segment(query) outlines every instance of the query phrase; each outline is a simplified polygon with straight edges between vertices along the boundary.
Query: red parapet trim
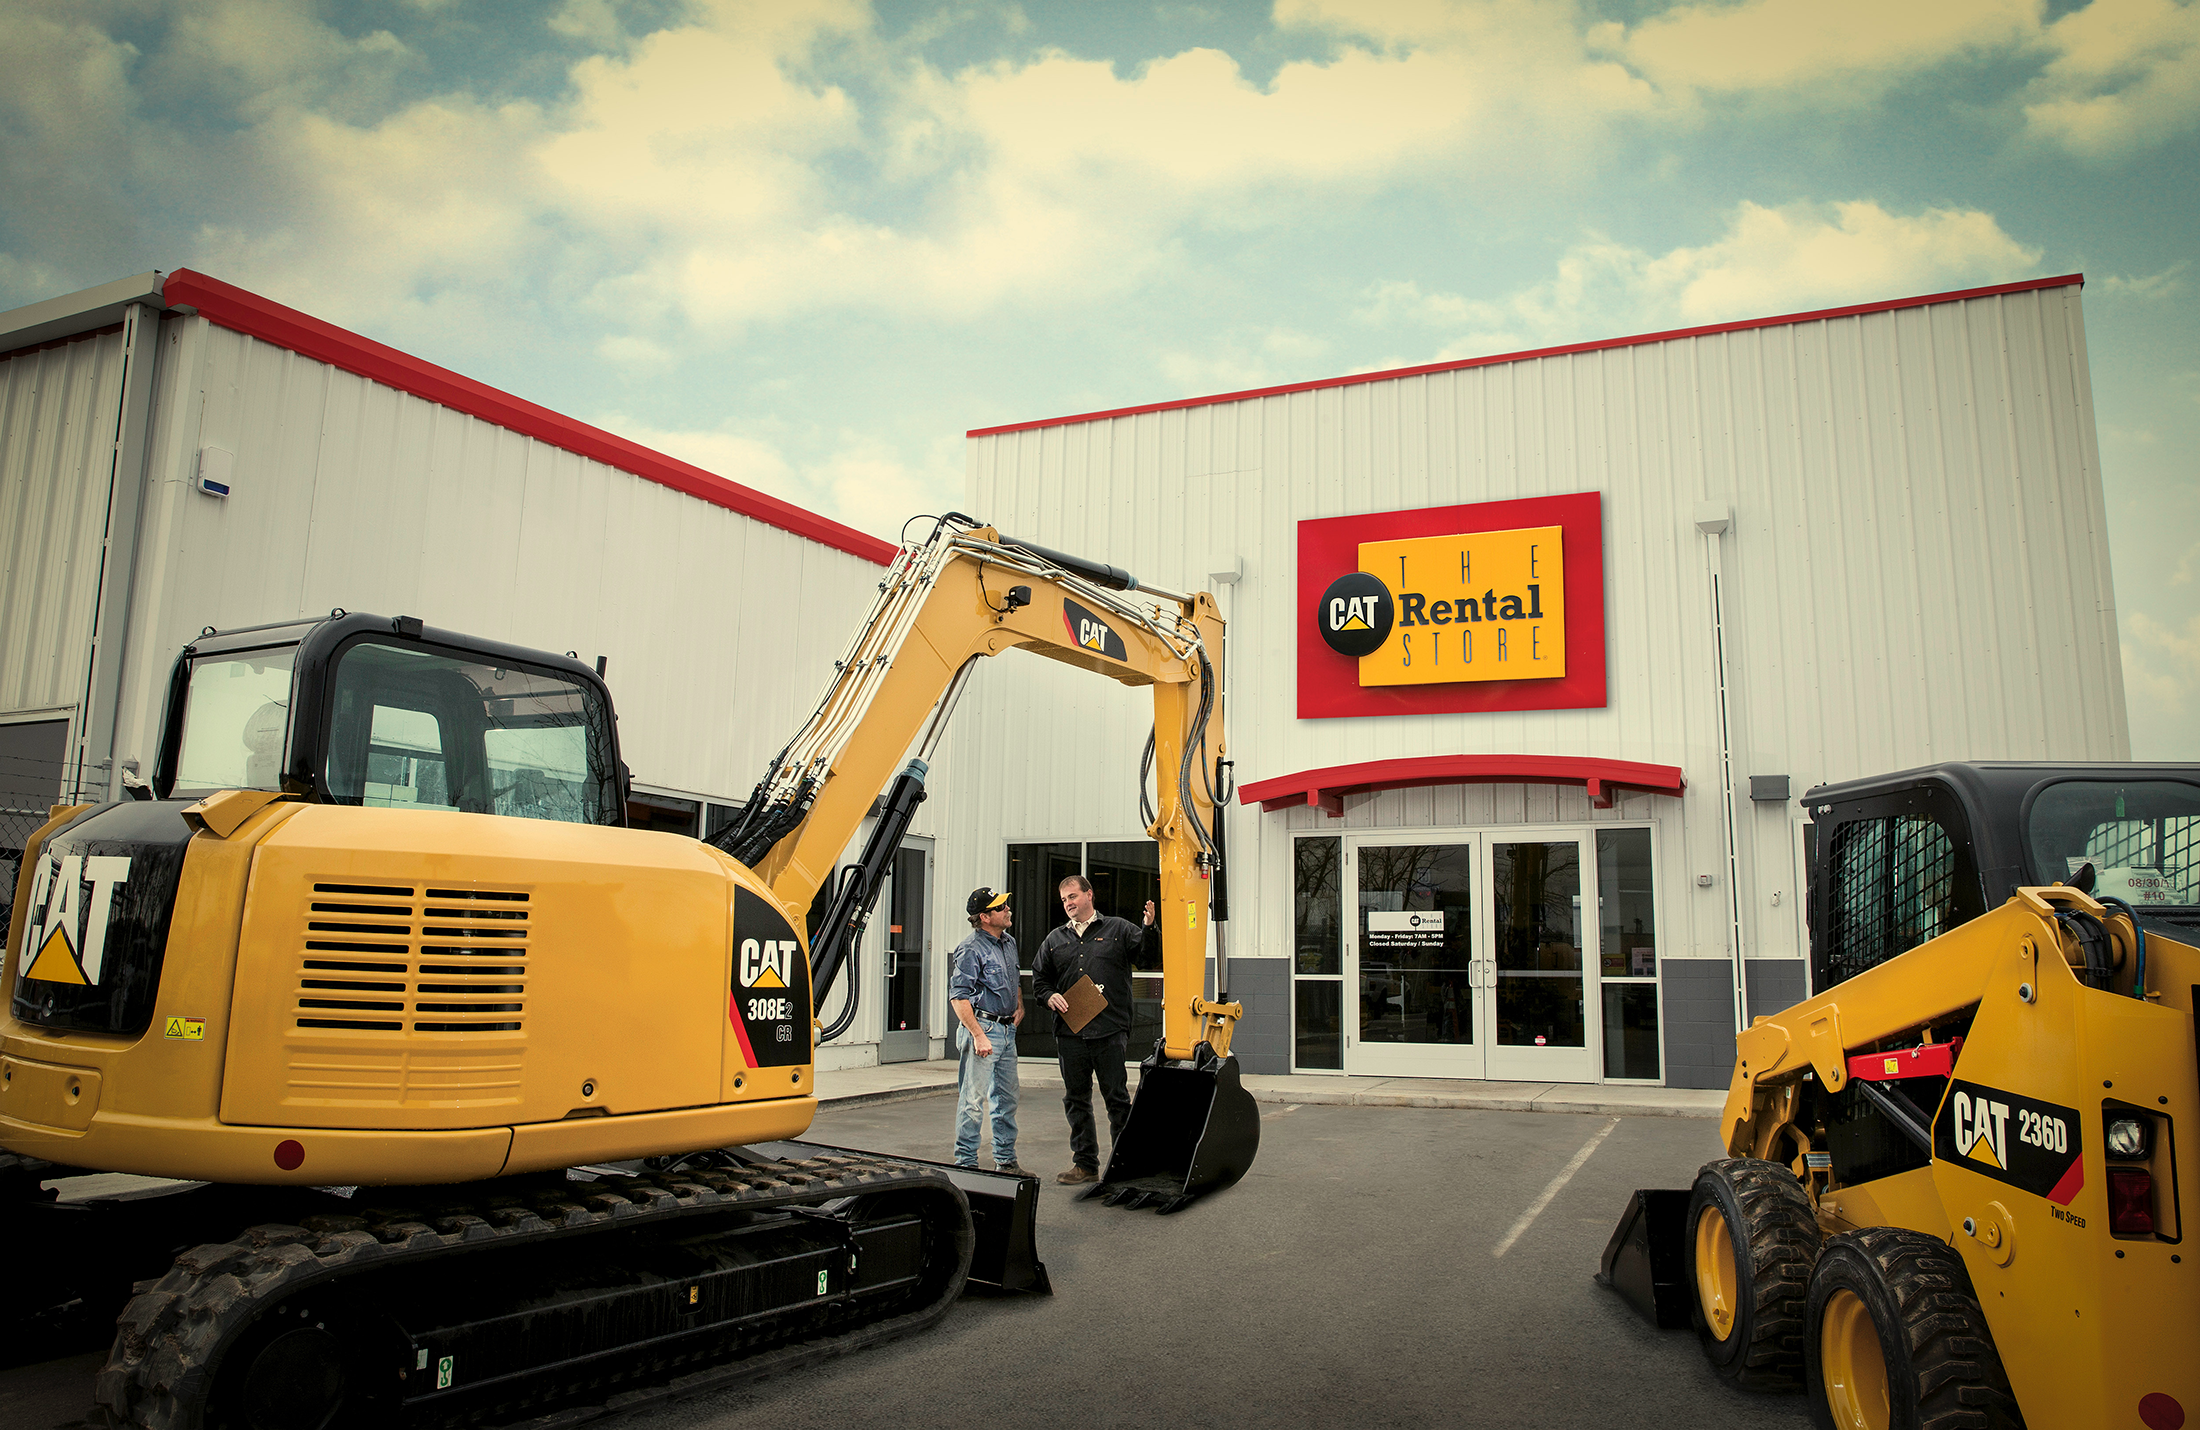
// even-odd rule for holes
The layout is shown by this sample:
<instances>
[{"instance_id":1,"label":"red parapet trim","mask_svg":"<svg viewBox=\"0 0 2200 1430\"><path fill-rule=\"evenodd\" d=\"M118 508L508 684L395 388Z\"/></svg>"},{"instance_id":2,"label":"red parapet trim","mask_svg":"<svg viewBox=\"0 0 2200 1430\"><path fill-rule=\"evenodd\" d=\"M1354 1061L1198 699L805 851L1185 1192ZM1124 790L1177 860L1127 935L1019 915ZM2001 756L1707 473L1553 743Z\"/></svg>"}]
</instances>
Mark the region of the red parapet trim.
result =
<instances>
[{"instance_id":1,"label":"red parapet trim","mask_svg":"<svg viewBox=\"0 0 2200 1430\"><path fill-rule=\"evenodd\" d=\"M1447 755L1374 761L1306 771L1242 784L1238 789L1239 804L1259 804L1265 812L1302 807L1319 807L1332 817L1341 816L1343 796L1392 789L1468 783L1544 783L1584 785L1599 808L1611 808L1613 790L1624 788L1675 796L1683 795L1686 785L1679 767L1588 757L1517 755Z\"/></svg>"},{"instance_id":2,"label":"red parapet trim","mask_svg":"<svg viewBox=\"0 0 2200 1430\"><path fill-rule=\"evenodd\" d=\"M2085 283L2081 272L2059 276L1784 315L1717 324L1329 378L967 430L966 437L972 438L1254 399L1494 365L1784 325L1827 320Z\"/></svg>"},{"instance_id":3,"label":"red parapet trim","mask_svg":"<svg viewBox=\"0 0 2200 1430\"><path fill-rule=\"evenodd\" d=\"M162 298L171 307L190 307L211 322L472 416L880 565L891 564L897 546L750 488L208 276L184 268L166 277Z\"/></svg>"}]
</instances>

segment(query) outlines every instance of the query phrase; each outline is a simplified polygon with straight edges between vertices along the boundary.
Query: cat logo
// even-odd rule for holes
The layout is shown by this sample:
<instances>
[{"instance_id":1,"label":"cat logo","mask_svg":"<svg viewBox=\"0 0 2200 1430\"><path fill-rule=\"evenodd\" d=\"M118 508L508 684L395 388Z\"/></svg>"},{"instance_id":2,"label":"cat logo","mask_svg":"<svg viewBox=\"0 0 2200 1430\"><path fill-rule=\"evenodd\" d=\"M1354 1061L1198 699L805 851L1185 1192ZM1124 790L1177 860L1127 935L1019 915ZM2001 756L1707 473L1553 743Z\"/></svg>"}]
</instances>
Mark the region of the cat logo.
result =
<instances>
[{"instance_id":1,"label":"cat logo","mask_svg":"<svg viewBox=\"0 0 2200 1430\"><path fill-rule=\"evenodd\" d=\"M766 940L746 939L741 942L739 953L739 976L742 986L750 988L787 988L792 974L792 962L798 951L798 944L793 940Z\"/></svg>"},{"instance_id":2,"label":"cat logo","mask_svg":"<svg viewBox=\"0 0 2200 1430\"><path fill-rule=\"evenodd\" d=\"M2007 1169L2008 1164L2006 1144L2007 1126L2010 1110L2008 1104L1981 1096L1974 1099L1968 1092L1956 1092L1953 1097L1954 1139L1958 1153L1997 1170Z\"/></svg>"},{"instance_id":3,"label":"cat logo","mask_svg":"<svg viewBox=\"0 0 2200 1430\"><path fill-rule=\"evenodd\" d=\"M1072 641L1080 647L1119 661L1128 660L1127 649L1121 637L1104 621L1094 613L1076 602L1065 599L1063 605L1064 622Z\"/></svg>"},{"instance_id":4,"label":"cat logo","mask_svg":"<svg viewBox=\"0 0 2200 1430\"><path fill-rule=\"evenodd\" d=\"M1952 1079L1933 1124L1933 1156L1936 1162L1960 1168L2033 1193L2066 1209L2085 1184L2081 1137L2082 1120L2074 1109L1973 1083Z\"/></svg>"},{"instance_id":5,"label":"cat logo","mask_svg":"<svg viewBox=\"0 0 2200 1430\"><path fill-rule=\"evenodd\" d=\"M1338 654L1357 659L1377 651L1391 635L1395 616L1395 604L1391 593L1381 580L1365 572L1350 572L1334 581L1322 594L1315 613L1316 626L1324 642Z\"/></svg>"},{"instance_id":6,"label":"cat logo","mask_svg":"<svg viewBox=\"0 0 2200 1430\"><path fill-rule=\"evenodd\" d=\"M33 913L25 934L19 974L27 979L95 987L100 982L115 888L128 883L131 861L128 856L68 854L43 857L38 862L27 905Z\"/></svg>"}]
</instances>

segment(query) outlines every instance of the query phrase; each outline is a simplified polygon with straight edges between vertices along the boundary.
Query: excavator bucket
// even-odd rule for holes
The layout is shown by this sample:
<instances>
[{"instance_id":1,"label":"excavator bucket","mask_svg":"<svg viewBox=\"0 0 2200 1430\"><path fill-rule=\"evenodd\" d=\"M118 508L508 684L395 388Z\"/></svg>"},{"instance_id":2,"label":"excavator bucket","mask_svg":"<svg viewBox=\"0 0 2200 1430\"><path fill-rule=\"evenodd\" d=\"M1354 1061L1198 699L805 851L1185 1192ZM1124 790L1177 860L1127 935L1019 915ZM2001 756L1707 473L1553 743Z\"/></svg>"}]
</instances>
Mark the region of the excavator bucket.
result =
<instances>
[{"instance_id":1,"label":"excavator bucket","mask_svg":"<svg viewBox=\"0 0 2200 1430\"><path fill-rule=\"evenodd\" d=\"M1260 1119L1255 1099L1243 1086L1235 1056L1185 1061L1165 1059L1158 1050L1141 1063L1140 1081L1124 1133L1114 1146L1103 1178L1083 1195L1103 1198L1111 1205L1138 1208L1152 1206L1162 1215L1178 1211L1201 1195L1233 1185L1250 1168L1259 1147Z\"/></svg>"}]
</instances>

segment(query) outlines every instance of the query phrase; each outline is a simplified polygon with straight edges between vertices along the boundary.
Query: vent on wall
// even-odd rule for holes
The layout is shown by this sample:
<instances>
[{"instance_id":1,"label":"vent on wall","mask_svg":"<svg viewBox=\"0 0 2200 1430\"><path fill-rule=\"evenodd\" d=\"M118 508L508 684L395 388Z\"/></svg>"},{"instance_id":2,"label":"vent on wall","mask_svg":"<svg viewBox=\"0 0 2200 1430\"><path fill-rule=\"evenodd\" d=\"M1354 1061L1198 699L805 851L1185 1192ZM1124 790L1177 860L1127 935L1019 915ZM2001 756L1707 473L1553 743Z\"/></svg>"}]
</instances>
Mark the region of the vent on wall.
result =
<instances>
[{"instance_id":1,"label":"vent on wall","mask_svg":"<svg viewBox=\"0 0 2200 1430\"><path fill-rule=\"evenodd\" d=\"M451 1035L522 1030L523 1022L530 896L520 891L429 889L374 884L316 883L309 907L300 967L296 1025L302 1028Z\"/></svg>"}]
</instances>

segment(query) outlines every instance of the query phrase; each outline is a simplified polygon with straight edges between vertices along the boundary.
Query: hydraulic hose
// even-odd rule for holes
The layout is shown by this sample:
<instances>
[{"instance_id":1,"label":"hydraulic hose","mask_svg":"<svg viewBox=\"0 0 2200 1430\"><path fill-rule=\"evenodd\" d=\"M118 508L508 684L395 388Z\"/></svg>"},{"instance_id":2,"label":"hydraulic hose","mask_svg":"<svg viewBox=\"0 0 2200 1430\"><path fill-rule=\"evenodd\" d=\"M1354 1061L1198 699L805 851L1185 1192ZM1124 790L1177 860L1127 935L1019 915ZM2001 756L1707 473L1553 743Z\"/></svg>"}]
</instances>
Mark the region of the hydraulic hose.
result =
<instances>
[{"instance_id":1,"label":"hydraulic hose","mask_svg":"<svg viewBox=\"0 0 2200 1430\"><path fill-rule=\"evenodd\" d=\"M2123 899L2112 896L2096 896L2096 901L2107 907L2113 908L2121 912L2131 921L2135 940L2135 969L2132 996L2142 1001L2146 999L2145 971L2146 955L2146 936L2133 906Z\"/></svg>"}]
</instances>

